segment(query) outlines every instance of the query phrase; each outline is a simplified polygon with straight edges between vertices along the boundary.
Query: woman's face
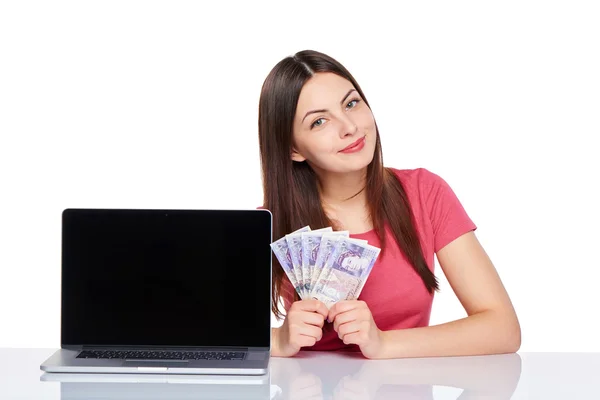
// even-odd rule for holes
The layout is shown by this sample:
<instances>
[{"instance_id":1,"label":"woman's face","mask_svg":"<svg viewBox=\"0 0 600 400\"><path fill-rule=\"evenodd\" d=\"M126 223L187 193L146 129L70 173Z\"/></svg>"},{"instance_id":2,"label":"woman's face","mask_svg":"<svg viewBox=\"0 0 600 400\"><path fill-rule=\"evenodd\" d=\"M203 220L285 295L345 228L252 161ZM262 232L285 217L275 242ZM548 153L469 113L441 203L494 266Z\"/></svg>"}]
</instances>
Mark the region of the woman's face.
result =
<instances>
[{"instance_id":1,"label":"woman's face","mask_svg":"<svg viewBox=\"0 0 600 400\"><path fill-rule=\"evenodd\" d=\"M352 257L347 257L342 261L342 265L341 266L346 270L353 272L361 271L364 263L359 256L350 256Z\"/></svg>"},{"instance_id":2,"label":"woman's face","mask_svg":"<svg viewBox=\"0 0 600 400\"><path fill-rule=\"evenodd\" d=\"M366 167L373 159L376 141L376 131L374 118L369 108L349 81L333 73L317 73L306 82L300 94L294 119L292 160L300 162L306 161L317 171L341 173L360 170Z\"/></svg>"}]
</instances>

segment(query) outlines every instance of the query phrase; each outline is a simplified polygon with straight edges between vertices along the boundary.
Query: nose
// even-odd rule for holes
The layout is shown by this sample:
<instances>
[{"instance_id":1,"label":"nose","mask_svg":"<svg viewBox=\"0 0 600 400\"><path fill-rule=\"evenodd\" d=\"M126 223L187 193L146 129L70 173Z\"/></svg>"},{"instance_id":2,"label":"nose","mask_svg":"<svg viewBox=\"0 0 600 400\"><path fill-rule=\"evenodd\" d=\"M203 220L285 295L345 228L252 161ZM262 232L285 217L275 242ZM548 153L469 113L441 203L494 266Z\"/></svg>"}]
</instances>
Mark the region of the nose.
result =
<instances>
[{"instance_id":1,"label":"nose","mask_svg":"<svg viewBox=\"0 0 600 400\"><path fill-rule=\"evenodd\" d=\"M343 114L339 117L339 118L341 125L340 133L340 137L351 136L356 134L358 130L357 124L354 122L352 118L347 115Z\"/></svg>"}]
</instances>

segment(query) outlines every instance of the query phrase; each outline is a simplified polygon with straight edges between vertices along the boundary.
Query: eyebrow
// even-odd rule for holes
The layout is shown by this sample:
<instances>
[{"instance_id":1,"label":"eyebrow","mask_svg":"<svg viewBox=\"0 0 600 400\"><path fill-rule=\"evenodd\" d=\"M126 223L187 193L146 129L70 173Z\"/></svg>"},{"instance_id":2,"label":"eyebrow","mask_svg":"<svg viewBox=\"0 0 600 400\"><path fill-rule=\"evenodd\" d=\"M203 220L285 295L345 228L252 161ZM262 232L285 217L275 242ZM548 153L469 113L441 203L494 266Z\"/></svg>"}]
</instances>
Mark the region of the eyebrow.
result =
<instances>
[{"instance_id":1,"label":"eyebrow","mask_svg":"<svg viewBox=\"0 0 600 400\"><path fill-rule=\"evenodd\" d=\"M319 110L314 110L307 112L302 120L302 122L305 120L308 115L315 113L325 112L329 110L325 109L317 109ZM342 99L340 103L342 105L347 98L352 92L356 91L356 89L352 88L354 89L350 89Z\"/></svg>"}]
</instances>

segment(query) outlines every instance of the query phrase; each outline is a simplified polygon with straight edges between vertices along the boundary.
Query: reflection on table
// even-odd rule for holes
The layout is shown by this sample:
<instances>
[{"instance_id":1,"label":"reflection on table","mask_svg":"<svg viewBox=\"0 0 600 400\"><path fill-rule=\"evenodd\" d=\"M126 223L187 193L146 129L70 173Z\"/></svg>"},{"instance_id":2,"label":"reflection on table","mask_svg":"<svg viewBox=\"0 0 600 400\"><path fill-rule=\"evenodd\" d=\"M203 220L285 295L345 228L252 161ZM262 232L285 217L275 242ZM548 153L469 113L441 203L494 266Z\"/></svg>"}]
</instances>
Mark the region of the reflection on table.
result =
<instances>
[{"instance_id":1,"label":"reflection on table","mask_svg":"<svg viewBox=\"0 0 600 400\"><path fill-rule=\"evenodd\" d=\"M245 376L209 376L102 374L42 374L40 381L60 381L61 400L100 399L114 400L135 399L255 399L259 400L276 399L302 400L309 399L446 399L510 399L518 384L521 372L521 357L517 354L496 355L490 356L380 360L368 360L357 353L338 353L305 351L292 358L272 358L268 375L255 377ZM456 388L449 392L441 392L435 388Z\"/></svg>"},{"instance_id":2,"label":"reflection on table","mask_svg":"<svg viewBox=\"0 0 600 400\"><path fill-rule=\"evenodd\" d=\"M458 388L460 393L451 398L468 399L482 398L491 399L510 399L518 384L521 373L521 357L517 354L509 354L486 356L408 359L382 360L366 360L359 354L332 354L312 352L304 352L293 358L271 358L271 384L277 386L276 399L436 399L434 388Z\"/></svg>"}]
</instances>

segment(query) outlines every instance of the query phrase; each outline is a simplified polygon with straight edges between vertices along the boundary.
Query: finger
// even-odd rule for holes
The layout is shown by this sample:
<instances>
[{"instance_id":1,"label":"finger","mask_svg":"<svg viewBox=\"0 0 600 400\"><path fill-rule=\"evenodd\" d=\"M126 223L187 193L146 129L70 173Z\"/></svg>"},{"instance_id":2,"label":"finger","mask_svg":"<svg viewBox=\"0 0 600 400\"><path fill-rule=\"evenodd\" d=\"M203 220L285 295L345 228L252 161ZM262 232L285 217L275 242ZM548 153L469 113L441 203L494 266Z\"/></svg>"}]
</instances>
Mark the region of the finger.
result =
<instances>
[{"instance_id":1,"label":"finger","mask_svg":"<svg viewBox=\"0 0 600 400\"><path fill-rule=\"evenodd\" d=\"M329 309L328 318L329 322L333 322L338 314L343 313L349 311L358 307L360 303L356 300L344 300L336 303Z\"/></svg>"},{"instance_id":2,"label":"finger","mask_svg":"<svg viewBox=\"0 0 600 400\"><path fill-rule=\"evenodd\" d=\"M310 347L315 345L317 341L314 337L305 335L296 334L291 337L289 341L289 345L294 349L297 351L304 347Z\"/></svg>"},{"instance_id":3,"label":"finger","mask_svg":"<svg viewBox=\"0 0 600 400\"><path fill-rule=\"evenodd\" d=\"M323 316L319 314L314 312L303 311L299 311L290 314L292 320L322 328L324 324L324 320Z\"/></svg>"},{"instance_id":4,"label":"finger","mask_svg":"<svg viewBox=\"0 0 600 400\"><path fill-rule=\"evenodd\" d=\"M318 308L319 302L318 300L314 299L305 299L303 300L298 301L295 303L302 311L316 312Z\"/></svg>"},{"instance_id":5,"label":"finger","mask_svg":"<svg viewBox=\"0 0 600 400\"><path fill-rule=\"evenodd\" d=\"M313 336L303 335L298 335L295 342L299 347L311 347L315 345L318 340Z\"/></svg>"},{"instance_id":6,"label":"finger","mask_svg":"<svg viewBox=\"0 0 600 400\"><path fill-rule=\"evenodd\" d=\"M322 316L324 320L328 317L329 311L328 307L322 302L318 300L317 299L318 304L317 305L317 312Z\"/></svg>"},{"instance_id":7,"label":"finger","mask_svg":"<svg viewBox=\"0 0 600 400\"><path fill-rule=\"evenodd\" d=\"M315 299L308 299L306 300L302 300L295 303L299 309L304 311L315 312L321 314L326 319L329 311L323 302Z\"/></svg>"},{"instance_id":8,"label":"finger","mask_svg":"<svg viewBox=\"0 0 600 400\"><path fill-rule=\"evenodd\" d=\"M342 324L345 324L354 321L359 320L359 314L358 310L354 309L349 311L338 314L335 319L333 323L334 330L337 332L339 328Z\"/></svg>"},{"instance_id":9,"label":"finger","mask_svg":"<svg viewBox=\"0 0 600 400\"><path fill-rule=\"evenodd\" d=\"M337 315L334 321L334 330L337 331L340 325L353 321L363 322L372 320L372 315L370 311L367 307L363 307L359 306L351 310Z\"/></svg>"},{"instance_id":10,"label":"finger","mask_svg":"<svg viewBox=\"0 0 600 400\"><path fill-rule=\"evenodd\" d=\"M296 337L294 336L302 335L314 338L317 341L321 339L323 333L322 329L312 325L302 324L290 326L290 333L291 337Z\"/></svg>"},{"instance_id":11,"label":"finger","mask_svg":"<svg viewBox=\"0 0 600 400\"><path fill-rule=\"evenodd\" d=\"M340 325L337 331L338 332L338 336L341 340L342 339L347 335L358 332L360 331L361 325L358 321L354 321Z\"/></svg>"},{"instance_id":12,"label":"finger","mask_svg":"<svg viewBox=\"0 0 600 400\"><path fill-rule=\"evenodd\" d=\"M361 335L361 332L353 332L342 336L341 340L342 340L344 344L355 344L359 345L362 344L360 333Z\"/></svg>"},{"instance_id":13,"label":"finger","mask_svg":"<svg viewBox=\"0 0 600 400\"><path fill-rule=\"evenodd\" d=\"M327 318L328 313L329 315L329 310L326 305L322 301L315 299L308 299L304 301L307 304L303 304L304 310L305 311L310 311L316 313L317 313L323 316L323 319Z\"/></svg>"}]
</instances>

